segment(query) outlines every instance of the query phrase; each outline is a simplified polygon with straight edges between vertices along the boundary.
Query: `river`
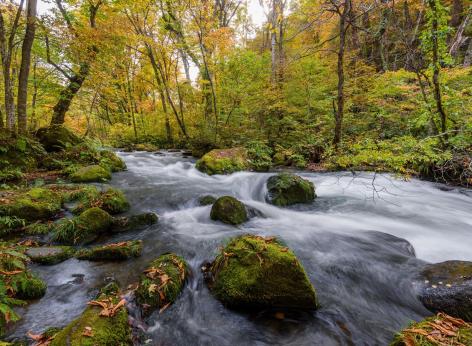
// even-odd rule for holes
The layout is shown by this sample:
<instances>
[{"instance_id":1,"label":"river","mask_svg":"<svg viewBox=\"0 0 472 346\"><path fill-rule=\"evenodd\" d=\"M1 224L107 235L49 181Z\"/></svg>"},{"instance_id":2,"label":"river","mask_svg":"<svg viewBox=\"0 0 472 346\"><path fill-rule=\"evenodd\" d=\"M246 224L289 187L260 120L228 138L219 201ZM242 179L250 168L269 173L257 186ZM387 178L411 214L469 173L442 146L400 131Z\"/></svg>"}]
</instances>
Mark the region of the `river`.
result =
<instances>
[{"instance_id":1,"label":"river","mask_svg":"<svg viewBox=\"0 0 472 346\"><path fill-rule=\"evenodd\" d=\"M106 241L142 239L144 243L143 257L119 263L94 263L72 259L54 266L31 266L48 284L46 297L20 310L24 317L15 327L9 337L23 337L28 330L38 333L51 326L63 326L80 314L101 285L109 278L116 278L123 288L137 281L141 272L151 260L163 253L171 251L183 256L188 261L193 273L180 298L162 314L152 314L142 327L145 344L153 345L388 345L394 334L413 320L419 320L430 314L416 298L412 278L425 263L449 260L472 260L472 191L417 180L403 181L388 176L369 173L298 173L314 183L318 197L313 204L284 208L273 207L265 202L265 182L273 173L242 172L226 176L208 176L195 170L194 159L185 158L179 153L119 153L128 165L128 171L115 174L111 183L125 192L132 206L131 214L151 211L159 214L160 219L157 225L141 230L118 235ZM277 236L284 240L302 262L317 292L321 307L317 312L289 317L281 321L268 314L249 314L228 310L212 297L203 280L200 269L202 263L212 259L227 239L244 233ZM210 206L200 207L197 199L205 194L234 196L261 213L238 228L209 220Z\"/></svg>"}]
</instances>

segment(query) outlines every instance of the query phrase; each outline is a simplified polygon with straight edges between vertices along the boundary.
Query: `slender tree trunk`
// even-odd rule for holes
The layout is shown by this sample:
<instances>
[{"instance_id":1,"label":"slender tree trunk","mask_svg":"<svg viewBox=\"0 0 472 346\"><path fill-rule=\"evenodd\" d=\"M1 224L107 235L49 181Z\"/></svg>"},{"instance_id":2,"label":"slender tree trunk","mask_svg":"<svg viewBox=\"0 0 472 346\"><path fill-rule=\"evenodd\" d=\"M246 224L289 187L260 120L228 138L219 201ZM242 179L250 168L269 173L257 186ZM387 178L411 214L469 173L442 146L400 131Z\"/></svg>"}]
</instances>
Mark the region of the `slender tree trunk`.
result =
<instances>
[{"instance_id":1,"label":"slender tree trunk","mask_svg":"<svg viewBox=\"0 0 472 346\"><path fill-rule=\"evenodd\" d=\"M433 55L433 75L434 97L436 102L436 106L437 110L440 115L441 125L441 132L445 134L447 129L447 116L444 109L442 101L441 89L440 84L440 68L439 46L438 37L439 23L437 17L438 17L436 4L436 0L428 0L431 9L433 13L432 29Z\"/></svg>"},{"instance_id":2,"label":"slender tree trunk","mask_svg":"<svg viewBox=\"0 0 472 346\"><path fill-rule=\"evenodd\" d=\"M59 125L63 124L65 120L65 116L69 109L75 96L76 96L84 82L90 72L90 67L88 63L81 63L80 66L79 72L71 77L68 84L60 93L59 100L53 109L53 116L51 124Z\"/></svg>"},{"instance_id":3,"label":"slender tree trunk","mask_svg":"<svg viewBox=\"0 0 472 346\"><path fill-rule=\"evenodd\" d=\"M463 66L466 67L470 67L472 64L472 38L469 38L469 42L467 50L465 54Z\"/></svg>"},{"instance_id":4,"label":"slender tree trunk","mask_svg":"<svg viewBox=\"0 0 472 346\"><path fill-rule=\"evenodd\" d=\"M345 0L343 13L340 14L340 25L338 57L337 68L338 81L337 90L337 108L335 118L335 127L333 143L337 148L340 143L342 138L342 131L344 112L344 84L345 80L344 71L344 62L345 50L346 36L347 26L346 19L349 14L351 5L350 0Z\"/></svg>"},{"instance_id":5,"label":"slender tree trunk","mask_svg":"<svg viewBox=\"0 0 472 346\"><path fill-rule=\"evenodd\" d=\"M27 22L25 34L22 47L22 54L18 85L17 107L18 115L18 131L21 133L25 133L27 128L27 106L28 86L31 58L31 50L35 36L36 24L36 16L37 0L28 0L27 5Z\"/></svg>"},{"instance_id":6,"label":"slender tree trunk","mask_svg":"<svg viewBox=\"0 0 472 346\"><path fill-rule=\"evenodd\" d=\"M14 84L12 78L15 74L11 74L11 65L14 46L14 40L18 27L24 2L24 0L21 0L16 12L14 20L11 25L11 29L8 37L2 12L0 10L0 51L4 81L4 90L6 121L7 128L11 130L15 130L15 109L13 87Z\"/></svg>"}]
</instances>

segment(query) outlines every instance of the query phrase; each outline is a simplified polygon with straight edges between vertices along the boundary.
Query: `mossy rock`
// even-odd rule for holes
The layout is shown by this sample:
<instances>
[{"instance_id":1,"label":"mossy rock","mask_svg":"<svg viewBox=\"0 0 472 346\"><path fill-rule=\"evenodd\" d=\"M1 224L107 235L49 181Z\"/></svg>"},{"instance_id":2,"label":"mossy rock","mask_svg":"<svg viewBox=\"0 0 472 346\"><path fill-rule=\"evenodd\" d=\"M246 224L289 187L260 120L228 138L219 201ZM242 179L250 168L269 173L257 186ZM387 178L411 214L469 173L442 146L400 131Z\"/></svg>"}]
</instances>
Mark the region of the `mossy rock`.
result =
<instances>
[{"instance_id":1,"label":"mossy rock","mask_svg":"<svg viewBox=\"0 0 472 346\"><path fill-rule=\"evenodd\" d=\"M134 230L152 225L158 223L158 216L154 213L145 213L141 214L135 215L128 217L114 217L113 222L111 229L111 233L119 233Z\"/></svg>"},{"instance_id":2,"label":"mossy rock","mask_svg":"<svg viewBox=\"0 0 472 346\"><path fill-rule=\"evenodd\" d=\"M23 300L33 300L41 298L45 295L47 287L46 283L42 280L33 274L29 272L25 272L12 276L11 278L10 286L13 287L14 295L15 298Z\"/></svg>"},{"instance_id":3,"label":"mossy rock","mask_svg":"<svg viewBox=\"0 0 472 346\"><path fill-rule=\"evenodd\" d=\"M196 162L196 168L201 171L210 175L221 174L230 174L234 172L250 169L250 163L249 165L247 150L243 148L234 148L230 149L216 149L209 152Z\"/></svg>"},{"instance_id":4,"label":"mossy rock","mask_svg":"<svg viewBox=\"0 0 472 346\"><path fill-rule=\"evenodd\" d=\"M113 222L113 217L103 210L97 207L94 207L86 210L77 217L70 219L65 218L61 220L53 226L52 237L53 240L60 243L73 245L80 244L86 244L93 241L102 234L110 230Z\"/></svg>"},{"instance_id":5,"label":"mossy rock","mask_svg":"<svg viewBox=\"0 0 472 346\"><path fill-rule=\"evenodd\" d=\"M153 144L149 143L140 143L134 145L133 149L137 151L151 152L155 152L159 150L159 148Z\"/></svg>"},{"instance_id":6,"label":"mossy rock","mask_svg":"<svg viewBox=\"0 0 472 346\"><path fill-rule=\"evenodd\" d=\"M105 150L100 152L100 162L99 164L112 172L118 172L123 171L127 169L125 162L115 153L114 152Z\"/></svg>"},{"instance_id":7,"label":"mossy rock","mask_svg":"<svg viewBox=\"0 0 472 346\"><path fill-rule=\"evenodd\" d=\"M283 173L270 177L267 182L268 196L268 201L272 204L279 206L287 206L299 203L311 203L316 197L314 184L311 182L293 174L287 173Z\"/></svg>"},{"instance_id":8,"label":"mossy rock","mask_svg":"<svg viewBox=\"0 0 472 346\"><path fill-rule=\"evenodd\" d=\"M93 193L95 192L90 191L90 193L84 195L79 198L79 204L74 208L73 213L76 214L82 212L82 211L92 207L99 207L107 212L112 215L119 214L128 211L130 207L130 205L122 191L114 188L109 188L108 190L101 192Z\"/></svg>"},{"instance_id":9,"label":"mossy rock","mask_svg":"<svg viewBox=\"0 0 472 346\"><path fill-rule=\"evenodd\" d=\"M188 273L188 266L184 259L174 254L164 254L153 261L145 271L140 280L139 286L136 292L137 303L146 308L144 313L148 314L156 309L160 309L169 304L173 304L183 289Z\"/></svg>"},{"instance_id":10,"label":"mossy rock","mask_svg":"<svg viewBox=\"0 0 472 346\"><path fill-rule=\"evenodd\" d=\"M80 260L99 261L119 261L141 256L143 245L141 239L136 241L129 241L125 242L108 244L103 246L99 246L88 249L84 249L80 250L76 253L76 258Z\"/></svg>"},{"instance_id":11,"label":"mossy rock","mask_svg":"<svg viewBox=\"0 0 472 346\"><path fill-rule=\"evenodd\" d=\"M39 141L48 152L60 151L72 146L79 144L82 140L70 130L64 126L60 125L51 125L51 126L39 129L36 133L36 137L37 137Z\"/></svg>"},{"instance_id":12,"label":"mossy rock","mask_svg":"<svg viewBox=\"0 0 472 346\"><path fill-rule=\"evenodd\" d=\"M93 306L88 306L82 314L82 315L73 321L62 330L56 334L50 345L51 346L124 346L133 345L131 335L131 329L128 322L128 313L125 306L120 307L117 311L114 316L110 317L100 316L101 307ZM107 292L100 295L96 300L103 300L110 299L114 305L118 304L120 298L117 292ZM89 336L83 334L89 329L87 328L91 328Z\"/></svg>"},{"instance_id":13,"label":"mossy rock","mask_svg":"<svg viewBox=\"0 0 472 346\"><path fill-rule=\"evenodd\" d=\"M73 247L65 246L56 246L52 247L45 247L29 248L25 253L33 262L46 265L52 265L60 263L74 256L75 250Z\"/></svg>"},{"instance_id":14,"label":"mossy rock","mask_svg":"<svg viewBox=\"0 0 472 346\"><path fill-rule=\"evenodd\" d=\"M205 206L212 205L216 202L217 198L211 195L207 195L200 197L198 200L200 206Z\"/></svg>"},{"instance_id":15,"label":"mossy rock","mask_svg":"<svg viewBox=\"0 0 472 346\"><path fill-rule=\"evenodd\" d=\"M79 183L100 182L111 180L111 171L99 165L92 165L90 166L83 167L78 170L70 175L71 182Z\"/></svg>"},{"instance_id":16,"label":"mossy rock","mask_svg":"<svg viewBox=\"0 0 472 346\"><path fill-rule=\"evenodd\" d=\"M43 188L34 188L26 191L14 192L3 197L2 205L0 207L0 215L8 216L12 216L30 221L45 220L52 218L61 210L61 196L53 191Z\"/></svg>"},{"instance_id":17,"label":"mossy rock","mask_svg":"<svg viewBox=\"0 0 472 346\"><path fill-rule=\"evenodd\" d=\"M267 238L250 235L244 235L231 240L216 258L210 269L212 277L210 284L211 291L224 305L234 308L278 308L315 310L318 306L315 291L303 267L292 251L283 245L275 238Z\"/></svg>"},{"instance_id":18,"label":"mossy rock","mask_svg":"<svg viewBox=\"0 0 472 346\"><path fill-rule=\"evenodd\" d=\"M14 133L6 129L0 129L0 181L7 181L12 179L21 177L22 171L30 171L36 169L39 163L45 156L47 154L42 145L32 138Z\"/></svg>"},{"instance_id":19,"label":"mossy rock","mask_svg":"<svg viewBox=\"0 0 472 346\"><path fill-rule=\"evenodd\" d=\"M409 327L396 335L390 346L418 346L461 345L472 345L472 324L457 319L442 313L441 313L436 316L430 317L420 322L412 322ZM453 332L450 334L444 333L444 330L449 330ZM442 328L435 328L437 324ZM434 340L436 336L438 339Z\"/></svg>"},{"instance_id":20,"label":"mossy rock","mask_svg":"<svg viewBox=\"0 0 472 346\"><path fill-rule=\"evenodd\" d=\"M426 307L433 312L444 312L452 316L460 318L472 323L472 262L460 261L447 261L440 263L427 265L419 275L417 284L420 288L419 298Z\"/></svg>"},{"instance_id":21,"label":"mossy rock","mask_svg":"<svg viewBox=\"0 0 472 346\"><path fill-rule=\"evenodd\" d=\"M243 223L248 220L248 217L245 205L239 201L235 198L230 196L224 196L219 198L218 198L212 207L210 216L212 220L217 220L227 224L236 225Z\"/></svg>"}]
</instances>

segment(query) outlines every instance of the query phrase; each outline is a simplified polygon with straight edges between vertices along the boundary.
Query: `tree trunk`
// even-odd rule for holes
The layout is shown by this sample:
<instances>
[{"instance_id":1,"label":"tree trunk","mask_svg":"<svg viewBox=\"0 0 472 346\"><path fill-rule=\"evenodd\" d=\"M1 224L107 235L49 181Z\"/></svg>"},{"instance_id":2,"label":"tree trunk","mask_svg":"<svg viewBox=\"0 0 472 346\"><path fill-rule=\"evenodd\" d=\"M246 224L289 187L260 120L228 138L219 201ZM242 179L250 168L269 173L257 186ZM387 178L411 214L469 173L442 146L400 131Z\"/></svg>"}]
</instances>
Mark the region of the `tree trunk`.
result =
<instances>
[{"instance_id":1,"label":"tree trunk","mask_svg":"<svg viewBox=\"0 0 472 346\"><path fill-rule=\"evenodd\" d=\"M17 109L18 113L18 131L21 133L25 133L27 128L27 109L28 83L31 59L31 50L35 36L36 24L36 14L37 0L28 0L27 9L27 21L25 34L22 47L22 54L18 85Z\"/></svg>"},{"instance_id":2,"label":"tree trunk","mask_svg":"<svg viewBox=\"0 0 472 346\"><path fill-rule=\"evenodd\" d=\"M433 57L433 74L434 96L436 102L436 106L437 110L440 115L441 125L441 131L444 135L446 133L447 125L447 116L443 107L441 91L440 84L440 64L438 34L439 26L437 9L436 4L436 0L428 0L431 9L433 13L432 27Z\"/></svg>"},{"instance_id":3,"label":"tree trunk","mask_svg":"<svg viewBox=\"0 0 472 346\"><path fill-rule=\"evenodd\" d=\"M53 109L53 116L51 124L60 125L64 123L65 119L65 115L69 109L74 98L79 91L90 71L90 67L88 63L81 63L80 66L79 72L71 77L67 86L60 92L59 100Z\"/></svg>"},{"instance_id":4,"label":"tree trunk","mask_svg":"<svg viewBox=\"0 0 472 346\"><path fill-rule=\"evenodd\" d=\"M466 67L470 67L472 64L472 38L469 38L469 42L467 50L465 54L463 66Z\"/></svg>"},{"instance_id":5,"label":"tree trunk","mask_svg":"<svg viewBox=\"0 0 472 346\"><path fill-rule=\"evenodd\" d=\"M337 148L342 138L342 131L344 111L344 84L345 80L344 73L344 58L345 52L346 34L347 28L346 24L346 19L349 14L351 5L350 0L345 0L343 13L339 14L340 18L339 27L340 25L338 57L337 68L338 81L337 90L337 108L335 116L335 129L333 143L335 146Z\"/></svg>"}]
</instances>

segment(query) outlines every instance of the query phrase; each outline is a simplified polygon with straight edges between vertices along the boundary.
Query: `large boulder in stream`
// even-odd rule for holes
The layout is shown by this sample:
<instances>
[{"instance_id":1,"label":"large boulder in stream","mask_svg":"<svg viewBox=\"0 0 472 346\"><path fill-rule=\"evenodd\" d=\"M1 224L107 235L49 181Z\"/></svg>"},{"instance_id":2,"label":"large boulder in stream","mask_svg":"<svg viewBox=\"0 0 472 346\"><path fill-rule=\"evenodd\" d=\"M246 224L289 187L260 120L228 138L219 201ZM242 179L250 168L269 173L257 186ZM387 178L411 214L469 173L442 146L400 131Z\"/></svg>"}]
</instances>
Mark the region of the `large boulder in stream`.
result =
<instances>
[{"instance_id":1,"label":"large boulder in stream","mask_svg":"<svg viewBox=\"0 0 472 346\"><path fill-rule=\"evenodd\" d=\"M54 335L52 340L49 346L63 346L67 345L74 346L93 346L97 345L110 346L118 346L133 345L130 326L128 322L128 312L125 305L125 301L121 299L116 284L109 284L104 288L96 299L88 304L88 306L82 314L63 329Z\"/></svg>"},{"instance_id":2,"label":"large boulder in stream","mask_svg":"<svg viewBox=\"0 0 472 346\"><path fill-rule=\"evenodd\" d=\"M157 309L164 309L174 302L180 294L183 288L188 275L188 266L183 258L171 253L162 255L150 263L149 267L144 272L141 278L136 294L137 301L143 308L146 315Z\"/></svg>"},{"instance_id":3,"label":"large boulder in stream","mask_svg":"<svg viewBox=\"0 0 472 346\"><path fill-rule=\"evenodd\" d=\"M83 212L83 211L92 207L99 207L107 212L112 215L123 213L129 210L130 205L126 197L122 191L118 189L114 188L110 188L106 190L99 193L96 188L94 193L92 188L89 193L86 193L80 196L78 206L77 204L73 210L73 213L76 214Z\"/></svg>"},{"instance_id":4,"label":"large boulder in stream","mask_svg":"<svg viewBox=\"0 0 472 346\"><path fill-rule=\"evenodd\" d=\"M62 219L53 226L53 230L52 239L57 242L68 245L85 244L92 242L101 235L109 231L113 223L113 217L103 210L97 207L88 209L78 216L71 219L65 218Z\"/></svg>"},{"instance_id":5,"label":"large boulder in stream","mask_svg":"<svg viewBox=\"0 0 472 346\"><path fill-rule=\"evenodd\" d=\"M447 261L442 263L427 265L419 275L419 297L425 307L434 312L444 312L450 315L472 323L472 262L458 261Z\"/></svg>"},{"instance_id":6,"label":"large boulder in stream","mask_svg":"<svg viewBox=\"0 0 472 346\"><path fill-rule=\"evenodd\" d=\"M227 224L236 225L243 223L248 220L247 210L244 204L233 197L229 196L225 196L218 198L212 207L210 216L212 220L217 220Z\"/></svg>"},{"instance_id":7,"label":"large boulder in stream","mask_svg":"<svg viewBox=\"0 0 472 346\"><path fill-rule=\"evenodd\" d=\"M396 335L390 346L432 346L449 345L464 346L472 345L472 324L466 322L443 313L437 315L426 319L420 322L413 322L406 328Z\"/></svg>"},{"instance_id":8,"label":"large boulder in stream","mask_svg":"<svg viewBox=\"0 0 472 346\"><path fill-rule=\"evenodd\" d=\"M287 206L299 203L311 203L316 197L314 184L311 182L293 174L287 173L282 173L277 175L270 177L267 182L268 195L267 200L272 204L279 206Z\"/></svg>"},{"instance_id":9,"label":"large boulder in stream","mask_svg":"<svg viewBox=\"0 0 472 346\"><path fill-rule=\"evenodd\" d=\"M250 163L249 165L247 150L243 148L232 148L230 149L216 149L207 153L200 159L196 162L196 168L202 172L210 175L221 174L230 174L239 171L245 170L250 168Z\"/></svg>"},{"instance_id":10,"label":"large boulder in stream","mask_svg":"<svg viewBox=\"0 0 472 346\"><path fill-rule=\"evenodd\" d=\"M244 235L231 240L216 258L209 268L209 285L213 294L225 305L234 308L280 308L308 310L315 310L318 306L315 290L303 267L292 251L283 245L274 237L267 238L251 235Z\"/></svg>"},{"instance_id":11,"label":"large boulder in stream","mask_svg":"<svg viewBox=\"0 0 472 346\"><path fill-rule=\"evenodd\" d=\"M90 166L86 166L79 169L75 172L70 175L71 182L78 183L104 182L111 180L112 176L110 170L99 165L92 165Z\"/></svg>"},{"instance_id":12,"label":"large boulder in stream","mask_svg":"<svg viewBox=\"0 0 472 346\"><path fill-rule=\"evenodd\" d=\"M36 132L36 136L45 149L49 152L54 152L63 150L70 147L78 144L82 142L82 140L70 130L64 126L60 125L50 125L52 126L41 128Z\"/></svg>"}]
</instances>

